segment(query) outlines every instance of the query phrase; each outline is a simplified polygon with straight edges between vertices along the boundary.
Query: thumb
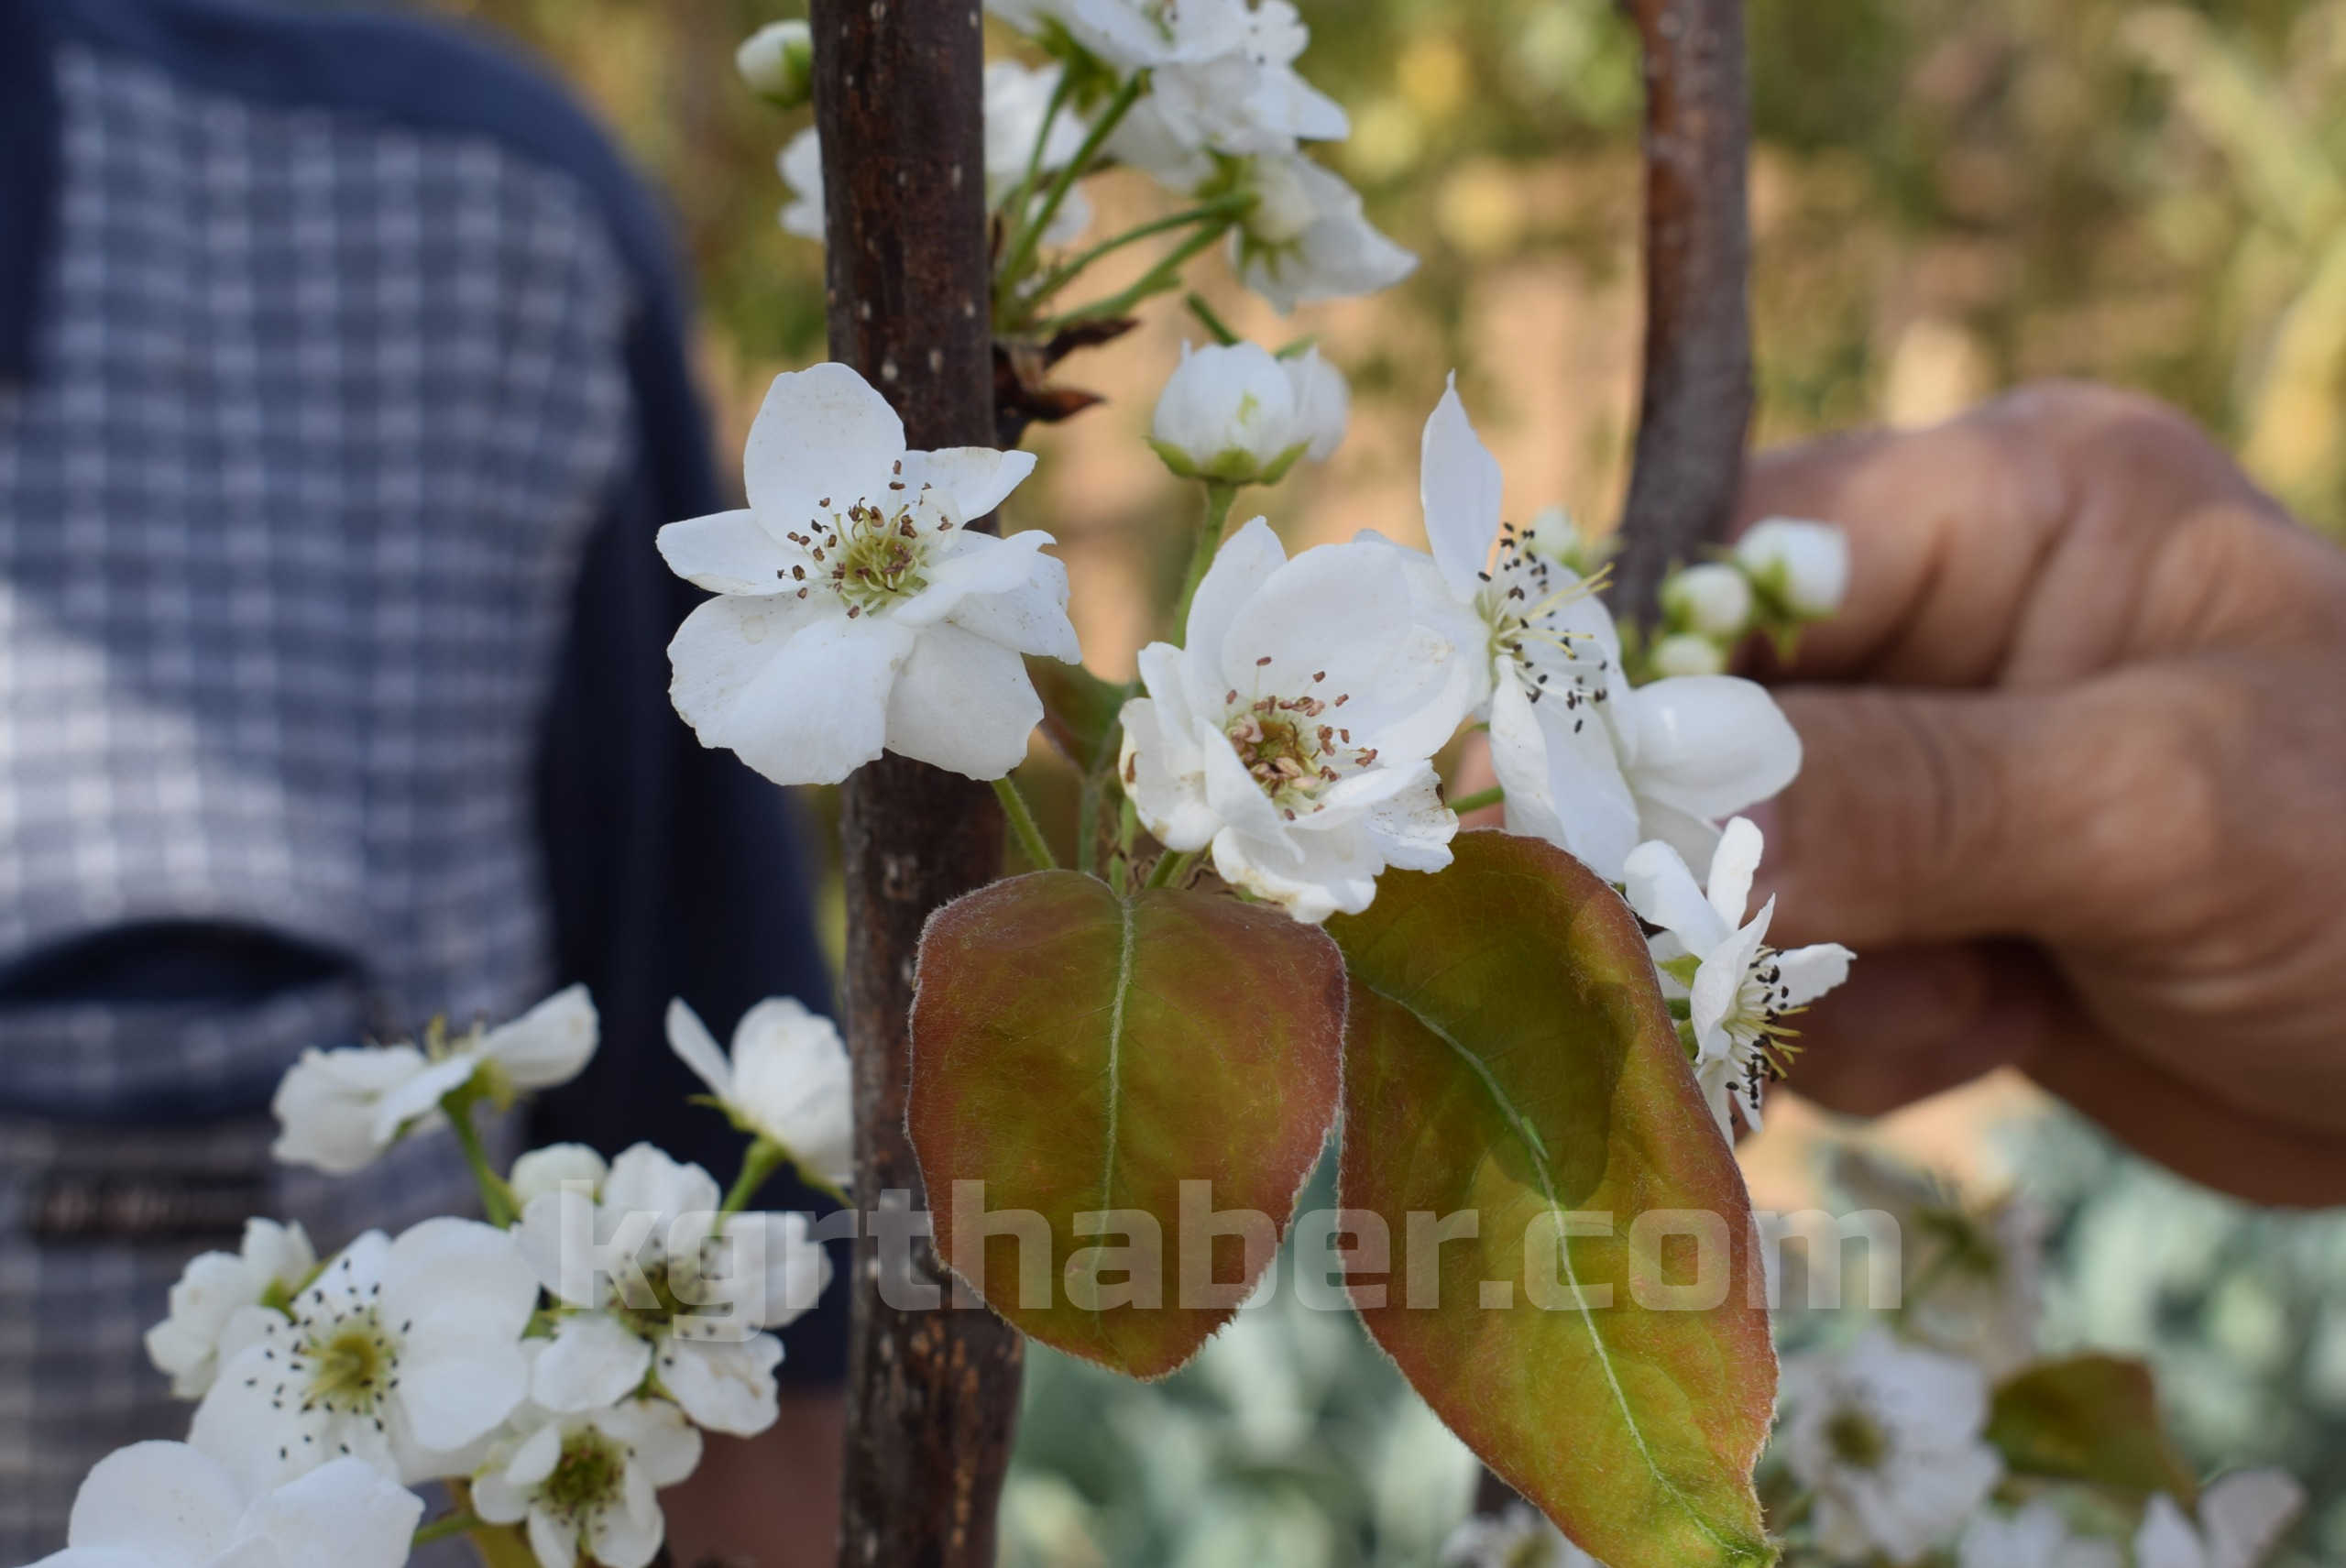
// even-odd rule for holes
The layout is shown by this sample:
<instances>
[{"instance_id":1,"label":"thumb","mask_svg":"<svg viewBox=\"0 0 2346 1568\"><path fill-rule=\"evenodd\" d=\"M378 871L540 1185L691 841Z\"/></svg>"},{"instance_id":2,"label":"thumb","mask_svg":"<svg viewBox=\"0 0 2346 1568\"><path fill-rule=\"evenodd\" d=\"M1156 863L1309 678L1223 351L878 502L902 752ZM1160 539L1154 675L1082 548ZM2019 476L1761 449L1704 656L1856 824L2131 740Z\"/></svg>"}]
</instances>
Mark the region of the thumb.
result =
<instances>
[{"instance_id":1,"label":"thumb","mask_svg":"<svg viewBox=\"0 0 2346 1568\"><path fill-rule=\"evenodd\" d=\"M1769 838L1763 878L1780 901L1776 927L1785 941L1832 940L1864 948L2009 935L2055 942L2107 926L2123 871L2143 861L2142 789L2157 787L2140 716L2089 687L1984 692L1916 688L1807 687L1781 690L1778 697L1804 745L1797 781L1757 814Z\"/></svg>"}]
</instances>

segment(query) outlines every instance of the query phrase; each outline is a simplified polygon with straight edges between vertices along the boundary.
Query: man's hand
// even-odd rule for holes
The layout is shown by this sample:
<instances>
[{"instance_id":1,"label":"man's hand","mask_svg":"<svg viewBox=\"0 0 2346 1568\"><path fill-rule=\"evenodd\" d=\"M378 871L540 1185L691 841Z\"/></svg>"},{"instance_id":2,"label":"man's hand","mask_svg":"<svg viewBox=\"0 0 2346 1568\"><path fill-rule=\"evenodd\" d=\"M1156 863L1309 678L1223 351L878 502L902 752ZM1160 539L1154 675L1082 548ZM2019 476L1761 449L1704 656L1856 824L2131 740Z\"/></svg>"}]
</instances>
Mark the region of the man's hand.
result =
<instances>
[{"instance_id":1,"label":"man's hand","mask_svg":"<svg viewBox=\"0 0 2346 1568\"><path fill-rule=\"evenodd\" d=\"M1849 530L1854 576L1845 613L1808 631L1780 694L1808 752L1798 782L1760 815L1770 838L1762 880L1781 896L1773 941L1844 941L1861 954L1849 984L1805 1014L1793 1088L1837 1110L1878 1113L2009 1061L2151 1156L2198 1179L2265 1202L2346 1201L2346 555L2297 527L2183 416L2142 398L2079 386L2023 389L1927 433L1846 437L1759 458L1746 480L1742 517L1815 517Z\"/></svg>"}]
</instances>

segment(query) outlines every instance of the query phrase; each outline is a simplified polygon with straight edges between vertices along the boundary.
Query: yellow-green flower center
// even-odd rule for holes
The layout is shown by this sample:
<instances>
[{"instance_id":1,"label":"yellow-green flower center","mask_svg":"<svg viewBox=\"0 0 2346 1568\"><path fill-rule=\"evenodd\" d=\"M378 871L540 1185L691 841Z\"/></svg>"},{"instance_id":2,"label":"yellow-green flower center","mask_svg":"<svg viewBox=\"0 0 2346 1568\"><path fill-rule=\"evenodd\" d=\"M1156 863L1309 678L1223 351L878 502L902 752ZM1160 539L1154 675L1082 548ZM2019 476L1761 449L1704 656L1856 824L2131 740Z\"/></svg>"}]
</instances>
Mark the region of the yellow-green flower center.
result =
<instances>
[{"instance_id":1,"label":"yellow-green flower center","mask_svg":"<svg viewBox=\"0 0 2346 1568\"><path fill-rule=\"evenodd\" d=\"M627 1456L622 1445L593 1426L583 1426L565 1435L559 1460L538 1491L541 1501L554 1510L576 1519L619 1497Z\"/></svg>"},{"instance_id":2,"label":"yellow-green flower center","mask_svg":"<svg viewBox=\"0 0 2346 1568\"><path fill-rule=\"evenodd\" d=\"M1307 695L1299 697L1264 696L1231 713L1223 730L1251 778L1288 820L1321 807L1320 793L1346 774L1375 763L1376 749L1354 747L1351 733L1331 713L1349 699L1343 694L1330 699ZM1225 702L1236 706L1239 695L1233 690L1226 695ZM1325 678L1323 672L1312 675L1314 685Z\"/></svg>"},{"instance_id":3,"label":"yellow-green flower center","mask_svg":"<svg viewBox=\"0 0 2346 1568\"><path fill-rule=\"evenodd\" d=\"M1873 1419L1858 1409L1845 1408L1834 1413L1825 1429L1825 1439L1836 1459L1852 1468L1870 1470L1879 1467L1887 1458L1890 1445L1888 1436Z\"/></svg>"}]
</instances>

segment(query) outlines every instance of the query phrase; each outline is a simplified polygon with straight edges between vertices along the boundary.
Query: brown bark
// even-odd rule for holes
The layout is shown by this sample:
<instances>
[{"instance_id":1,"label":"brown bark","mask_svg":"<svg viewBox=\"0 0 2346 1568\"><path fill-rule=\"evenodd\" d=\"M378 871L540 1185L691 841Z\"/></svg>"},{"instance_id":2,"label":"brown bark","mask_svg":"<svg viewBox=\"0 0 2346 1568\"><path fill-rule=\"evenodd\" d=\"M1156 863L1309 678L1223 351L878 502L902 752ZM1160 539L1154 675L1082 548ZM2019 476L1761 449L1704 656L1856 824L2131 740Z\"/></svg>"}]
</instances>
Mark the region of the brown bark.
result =
<instances>
[{"instance_id":1,"label":"brown bark","mask_svg":"<svg viewBox=\"0 0 2346 1568\"><path fill-rule=\"evenodd\" d=\"M993 443L993 389L981 121L981 35L977 0L813 0L817 118L825 145L829 352L861 372L899 411L913 449ZM986 1568L993 1562L996 1505L1015 1415L1022 1351L1014 1332L985 1310L899 1311L878 1299L875 1246L867 1236L856 1252L839 1563L891 1568ZM904 1126L908 1062L907 1017L919 932L931 909L991 880L999 871L1003 819L987 786L892 756L861 769L845 785L842 811L848 925L846 1019L855 1069L858 1198L867 1213L888 1190L910 1190L915 1209L926 1207ZM915 1243L915 1282L945 1284L932 1249Z\"/></svg>"},{"instance_id":2,"label":"brown bark","mask_svg":"<svg viewBox=\"0 0 2346 1568\"><path fill-rule=\"evenodd\" d=\"M1747 194L1749 126L1742 0L1626 0L1642 38L1647 104L1645 135L1647 317L1639 423L1613 598L1617 612L1650 626L1661 581L1674 563L1692 560L1703 545L1722 538L1733 513L1752 400Z\"/></svg>"}]
</instances>

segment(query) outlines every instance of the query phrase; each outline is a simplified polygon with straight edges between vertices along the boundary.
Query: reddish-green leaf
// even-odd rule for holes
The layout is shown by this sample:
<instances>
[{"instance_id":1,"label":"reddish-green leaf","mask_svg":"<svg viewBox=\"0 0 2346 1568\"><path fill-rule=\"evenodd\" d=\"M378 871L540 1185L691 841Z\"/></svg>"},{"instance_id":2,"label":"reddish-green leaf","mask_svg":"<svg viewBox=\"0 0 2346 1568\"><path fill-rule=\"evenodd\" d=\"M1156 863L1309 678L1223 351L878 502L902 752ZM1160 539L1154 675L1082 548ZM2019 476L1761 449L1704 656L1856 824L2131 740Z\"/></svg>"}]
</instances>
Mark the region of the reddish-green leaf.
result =
<instances>
[{"instance_id":1,"label":"reddish-green leaf","mask_svg":"<svg viewBox=\"0 0 2346 1568\"><path fill-rule=\"evenodd\" d=\"M1573 858L1539 840L1479 831L1457 839L1453 865L1438 874L1387 873L1369 911L1329 923L1351 970L1340 1202L1383 1217L1394 1247L1389 1277L1348 1279L1369 1331L1440 1415L1494 1471L1612 1568L1675 1568L1773 1562L1750 1476L1770 1425L1776 1370L1746 1192L1731 1152L1704 1106L1666 1010L1638 922L1617 894ZM1475 1215L1476 1237L1431 1245L1432 1216Z\"/></svg>"},{"instance_id":2,"label":"reddish-green leaf","mask_svg":"<svg viewBox=\"0 0 2346 1568\"><path fill-rule=\"evenodd\" d=\"M2138 1497L2165 1491L2189 1504L2198 1491L2193 1475L2172 1446L2159 1418L2154 1376L2143 1363L2103 1355L2087 1355L2030 1367L2007 1380L1996 1389L1988 1434L2013 1474L2084 1481Z\"/></svg>"},{"instance_id":3,"label":"reddish-green leaf","mask_svg":"<svg viewBox=\"0 0 2346 1568\"><path fill-rule=\"evenodd\" d=\"M908 1122L946 1261L1013 1325L1052 1346L1142 1377L1162 1376L1181 1365L1229 1318L1268 1261L1338 1105L1343 1000L1342 959L1325 935L1270 910L1209 894L1151 888L1123 899L1094 877L1048 871L995 883L939 910L925 933L912 1022L913 1069ZM1047 1272L1021 1276L1021 1248L1047 1238ZM1010 1210L1039 1215L1024 1245L1002 1217ZM1207 1212L1252 1212L1248 1221L1213 1235ZM983 1182L985 1227L955 1184Z\"/></svg>"}]
</instances>

